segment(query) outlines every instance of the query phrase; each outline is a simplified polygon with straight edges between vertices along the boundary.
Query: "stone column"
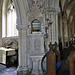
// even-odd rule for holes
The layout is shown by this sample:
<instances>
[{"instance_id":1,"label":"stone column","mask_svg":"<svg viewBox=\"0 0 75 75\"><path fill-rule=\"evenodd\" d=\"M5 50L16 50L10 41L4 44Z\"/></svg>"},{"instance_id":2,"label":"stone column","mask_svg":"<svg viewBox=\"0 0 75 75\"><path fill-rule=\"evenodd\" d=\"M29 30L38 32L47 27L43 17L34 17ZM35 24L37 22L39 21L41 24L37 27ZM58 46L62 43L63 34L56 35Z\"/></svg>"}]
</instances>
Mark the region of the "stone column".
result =
<instances>
[{"instance_id":1,"label":"stone column","mask_svg":"<svg viewBox=\"0 0 75 75\"><path fill-rule=\"evenodd\" d=\"M27 54L26 53L27 50L26 47L27 49L26 44L27 37L26 39L27 35L27 32L26 34L27 30L27 26L25 25L17 25L17 28L19 32L19 56L18 54L19 58L19 65L17 71L17 75L24 75L28 73L28 67L26 59L27 59Z\"/></svg>"},{"instance_id":2,"label":"stone column","mask_svg":"<svg viewBox=\"0 0 75 75\"><path fill-rule=\"evenodd\" d=\"M54 12L53 14L53 45L55 42L56 38L55 34L56 36L56 16Z\"/></svg>"},{"instance_id":3,"label":"stone column","mask_svg":"<svg viewBox=\"0 0 75 75\"><path fill-rule=\"evenodd\" d=\"M56 33L55 37L56 35L56 40L55 40L58 44L58 13L56 13Z\"/></svg>"},{"instance_id":4,"label":"stone column","mask_svg":"<svg viewBox=\"0 0 75 75\"><path fill-rule=\"evenodd\" d=\"M52 30L52 44L54 44L54 19L53 19L54 17L52 12L52 21L53 21L52 28L51 32Z\"/></svg>"},{"instance_id":5,"label":"stone column","mask_svg":"<svg viewBox=\"0 0 75 75\"><path fill-rule=\"evenodd\" d=\"M53 12L53 18L52 16L53 21L52 28L52 43L53 45L56 41L58 44L58 13L57 12Z\"/></svg>"},{"instance_id":6,"label":"stone column","mask_svg":"<svg viewBox=\"0 0 75 75\"><path fill-rule=\"evenodd\" d=\"M65 24L64 29L64 45L66 48L66 43L68 43L68 33L67 24L67 20L65 18L64 26Z\"/></svg>"},{"instance_id":7,"label":"stone column","mask_svg":"<svg viewBox=\"0 0 75 75\"><path fill-rule=\"evenodd\" d=\"M52 13L51 11L49 14L50 23L49 26L49 33L48 31L49 35L49 42L52 42L52 23L53 25L52 20L52 16L53 18Z\"/></svg>"},{"instance_id":8,"label":"stone column","mask_svg":"<svg viewBox=\"0 0 75 75\"><path fill-rule=\"evenodd\" d=\"M52 42L52 25L49 25L49 42Z\"/></svg>"},{"instance_id":9,"label":"stone column","mask_svg":"<svg viewBox=\"0 0 75 75\"><path fill-rule=\"evenodd\" d=\"M0 47L2 44L2 11L0 9Z\"/></svg>"}]
</instances>

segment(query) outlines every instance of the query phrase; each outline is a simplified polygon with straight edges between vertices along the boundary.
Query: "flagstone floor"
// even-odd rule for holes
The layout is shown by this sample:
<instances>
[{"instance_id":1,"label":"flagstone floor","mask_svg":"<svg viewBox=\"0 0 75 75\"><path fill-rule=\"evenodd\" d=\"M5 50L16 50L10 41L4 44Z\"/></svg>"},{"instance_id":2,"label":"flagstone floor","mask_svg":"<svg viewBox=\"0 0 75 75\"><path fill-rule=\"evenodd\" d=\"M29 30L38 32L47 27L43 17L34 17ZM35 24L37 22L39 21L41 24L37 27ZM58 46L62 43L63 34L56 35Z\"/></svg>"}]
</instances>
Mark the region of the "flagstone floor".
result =
<instances>
[{"instance_id":1,"label":"flagstone floor","mask_svg":"<svg viewBox=\"0 0 75 75\"><path fill-rule=\"evenodd\" d=\"M17 71L16 70L17 68L16 67L12 67L6 68L6 66L0 64L0 75L17 75Z\"/></svg>"},{"instance_id":2,"label":"flagstone floor","mask_svg":"<svg viewBox=\"0 0 75 75\"><path fill-rule=\"evenodd\" d=\"M6 68L6 66L0 64L0 75L17 75L17 67L12 67ZM65 61L62 61L62 65L60 69L58 71L56 75L70 75L68 63L65 59ZM46 75L45 73L44 75ZM28 73L28 75L29 75L29 74Z\"/></svg>"}]
</instances>

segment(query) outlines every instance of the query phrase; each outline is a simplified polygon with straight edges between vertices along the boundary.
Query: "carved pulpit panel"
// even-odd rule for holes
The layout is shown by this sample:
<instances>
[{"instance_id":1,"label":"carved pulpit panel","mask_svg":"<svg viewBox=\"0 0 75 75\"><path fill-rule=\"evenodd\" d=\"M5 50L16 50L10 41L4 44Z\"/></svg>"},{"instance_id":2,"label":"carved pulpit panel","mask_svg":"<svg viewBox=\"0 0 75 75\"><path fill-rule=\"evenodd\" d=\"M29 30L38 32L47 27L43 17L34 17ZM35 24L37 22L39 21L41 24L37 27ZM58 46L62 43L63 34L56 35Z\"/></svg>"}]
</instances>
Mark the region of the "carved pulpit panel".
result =
<instances>
[{"instance_id":1,"label":"carved pulpit panel","mask_svg":"<svg viewBox=\"0 0 75 75\"><path fill-rule=\"evenodd\" d=\"M38 36L38 38L35 38L34 41L34 50L38 51L41 50L41 40Z\"/></svg>"},{"instance_id":2,"label":"carved pulpit panel","mask_svg":"<svg viewBox=\"0 0 75 75\"><path fill-rule=\"evenodd\" d=\"M33 54L37 54L45 52L44 51L44 40L43 36L41 32L36 33L35 31L34 33L30 35L30 52Z\"/></svg>"}]
</instances>

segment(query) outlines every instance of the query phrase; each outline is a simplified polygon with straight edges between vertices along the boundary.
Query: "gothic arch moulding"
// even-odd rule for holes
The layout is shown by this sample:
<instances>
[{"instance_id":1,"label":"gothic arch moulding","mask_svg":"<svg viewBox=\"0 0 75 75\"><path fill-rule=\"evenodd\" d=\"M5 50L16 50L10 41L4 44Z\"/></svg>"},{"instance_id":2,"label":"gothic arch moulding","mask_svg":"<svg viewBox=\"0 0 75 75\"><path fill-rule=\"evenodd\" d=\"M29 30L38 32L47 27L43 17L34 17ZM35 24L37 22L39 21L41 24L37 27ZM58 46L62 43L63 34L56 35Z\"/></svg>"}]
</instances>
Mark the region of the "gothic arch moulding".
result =
<instances>
[{"instance_id":1,"label":"gothic arch moulding","mask_svg":"<svg viewBox=\"0 0 75 75\"><path fill-rule=\"evenodd\" d=\"M27 15L26 17L28 10L29 7L28 6L27 0L13 0L15 5L17 16L17 21L18 25L27 25Z\"/></svg>"},{"instance_id":2,"label":"gothic arch moulding","mask_svg":"<svg viewBox=\"0 0 75 75\"><path fill-rule=\"evenodd\" d=\"M28 16L28 20L31 24L32 21L36 19L40 21L42 25L43 24L44 26L44 13L43 15L37 5L36 3L33 8L28 14L29 18Z\"/></svg>"},{"instance_id":3,"label":"gothic arch moulding","mask_svg":"<svg viewBox=\"0 0 75 75\"><path fill-rule=\"evenodd\" d=\"M16 10L17 18L17 23L20 24L21 24L21 19L20 12L19 5L17 1L18 0L13 0ZM7 11L7 8L9 0L3 0L3 4L2 13Z\"/></svg>"},{"instance_id":4,"label":"gothic arch moulding","mask_svg":"<svg viewBox=\"0 0 75 75\"><path fill-rule=\"evenodd\" d=\"M12 0L14 1L15 9L16 7L17 19L17 24L22 24L20 11L19 4L17 0Z\"/></svg>"}]
</instances>

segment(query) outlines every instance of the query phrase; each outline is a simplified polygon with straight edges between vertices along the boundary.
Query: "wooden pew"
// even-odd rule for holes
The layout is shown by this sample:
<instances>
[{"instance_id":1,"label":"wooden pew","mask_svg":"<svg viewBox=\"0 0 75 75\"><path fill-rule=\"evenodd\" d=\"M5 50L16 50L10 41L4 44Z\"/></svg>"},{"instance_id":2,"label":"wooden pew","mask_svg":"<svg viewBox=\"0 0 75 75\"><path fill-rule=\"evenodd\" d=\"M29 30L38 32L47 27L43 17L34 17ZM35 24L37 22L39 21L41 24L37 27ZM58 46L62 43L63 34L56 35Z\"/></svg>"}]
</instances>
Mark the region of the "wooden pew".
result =
<instances>
[{"instance_id":1,"label":"wooden pew","mask_svg":"<svg viewBox=\"0 0 75 75\"><path fill-rule=\"evenodd\" d=\"M48 53L47 56L47 75L56 75L56 56L54 52L52 50L52 46L50 42L49 47L50 48Z\"/></svg>"},{"instance_id":2,"label":"wooden pew","mask_svg":"<svg viewBox=\"0 0 75 75\"><path fill-rule=\"evenodd\" d=\"M55 41L55 43L54 47L55 45L54 50L55 55L56 53L56 59L57 57L56 61L60 61L60 51L57 49L58 47L57 43Z\"/></svg>"},{"instance_id":3,"label":"wooden pew","mask_svg":"<svg viewBox=\"0 0 75 75\"><path fill-rule=\"evenodd\" d=\"M70 71L70 75L75 75L75 52L73 52L69 55L71 56L68 56L69 65Z\"/></svg>"}]
</instances>

